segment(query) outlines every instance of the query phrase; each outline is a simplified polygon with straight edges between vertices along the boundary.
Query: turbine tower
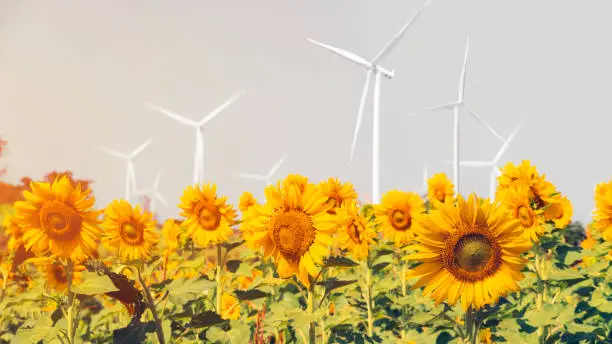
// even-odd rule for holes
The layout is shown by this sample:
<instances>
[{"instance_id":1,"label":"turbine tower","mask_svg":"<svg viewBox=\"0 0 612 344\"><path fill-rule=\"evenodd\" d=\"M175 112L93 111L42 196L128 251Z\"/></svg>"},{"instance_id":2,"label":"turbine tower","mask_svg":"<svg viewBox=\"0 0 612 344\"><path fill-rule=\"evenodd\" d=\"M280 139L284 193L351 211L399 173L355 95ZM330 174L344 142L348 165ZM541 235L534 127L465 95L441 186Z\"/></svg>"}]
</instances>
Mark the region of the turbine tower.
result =
<instances>
[{"instance_id":1,"label":"turbine tower","mask_svg":"<svg viewBox=\"0 0 612 344\"><path fill-rule=\"evenodd\" d=\"M278 161L275 165L273 165L266 175L255 174L249 173L239 173L238 175L243 178L262 181L266 182L268 186L274 183L272 181L274 176L278 171L281 166L284 162L286 158L287 157L284 157Z\"/></svg>"},{"instance_id":2,"label":"turbine tower","mask_svg":"<svg viewBox=\"0 0 612 344\"><path fill-rule=\"evenodd\" d=\"M161 194L158 189L160 181L162 176L162 172L159 172L157 175L151 188L142 190L137 190L136 193L140 196L148 196L150 199L150 210L153 214L155 210L155 199L159 200L165 207L169 207L167 203Z\"/></svg>"},{"instance_id":3,"label":"turbine tower","mask_svg":"<svg viewBox=\"0 0 612 344\"><path fill-rule=\"evenodd\" d=\"M349 164L351 164L354 154L355 147L363 115L366 100L370 85L372 74L374 74L373 107L372 176L372 204L378 204L381 196L380 191L380 98L381 76L391 79L395 76L394 72L383 68L379 64L395 47L399 42L406 32L419 16L431 0L427 0L407 24L404 25L399 31L377 54L372 60L368 60L351 52L344 50L310 39L309 41L334 53L365 68L366 72L365 83L362 92L359 105L356 124L353 137L349 158Z\"/></svg>"},{"instance_id":4,"label":"turbine tower","mask_svg":"<svg viewBox=\"0 0 612 344\"><path fill-rule=\"evenodd\" d=\"M216 108L204 117L198 122L192 120L179 115L175 113L150 103L146 104L150 109L159 112L176 121L182 124L194 128L196 133L193 180L194 184L200 183L204 183L204 148L203 129L204 125L221 113L224 110L232 104L241 96L246 92L242 91L233 96L224 103Z\"/></svg>"},{"instance_id":5,"label":"turbine tower","mask_svg":"<svg viewBox=\"0 0 612 344\"><path fill-rule=\"evenodd\" d=\"M131 153L127 154L122 153L102 147L96 147L100 150L116 157L126 160L127 164L126 171L125 200L129 202L130 200L131 192L135 192L136 188L136 179L134 167L133 163L133 159L137 156L146 148L153 142L153 139L149 139L146 141L133 151Z\"/></svg>"},{"instance_id":6,"label":"turbine tower","mask_svg":"<svg viewBox=\"0 0 612 344\"><path fill-rule=\"evenodd\" d=\"M520 123L514 130L505 141L495 156L492 161L461 161L460 164L461 166L472 167L477 167L486 168L490 169L490 200L493 201L495 200L496 187L497 177L501 175L500 170L498 164L503 155L518 132L523 123Z\"/></svg>"},{"instance_id":7,"label":"turbine tower","mask_svg":"<svg viewBox=\"0 0 612 344\"><path fill-rule=\"evenodd\" d=\"M505 141L485 120L465 104L464 95L465 95L466 77L466 72L468 60L469 46L469 37L467 37L464 58L460 76L457 100L449 103L435 106L426 109L421 112L426 112L444 110L453 110L454 117L453 144L453 183L456 189L458 195L460 192L460 184L459 180L460 173L459 169L460 153L459 124L459 109L462 108L478 121L482 123L491 133L503 142ZM408 115L411 116L415 114L413 113Z\"/></svg>"}]
</instances>

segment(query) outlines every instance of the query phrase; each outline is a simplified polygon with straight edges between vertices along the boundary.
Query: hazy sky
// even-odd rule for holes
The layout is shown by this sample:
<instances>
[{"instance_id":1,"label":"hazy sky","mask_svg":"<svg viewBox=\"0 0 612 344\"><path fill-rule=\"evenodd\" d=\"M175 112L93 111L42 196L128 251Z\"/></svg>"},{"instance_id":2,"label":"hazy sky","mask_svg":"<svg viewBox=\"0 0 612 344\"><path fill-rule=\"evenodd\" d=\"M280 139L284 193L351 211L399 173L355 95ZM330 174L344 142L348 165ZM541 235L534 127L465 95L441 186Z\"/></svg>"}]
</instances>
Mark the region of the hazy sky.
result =
<instances>
[{"instance_id":1,"label":"hazy sky","mask_svg":"<svg viewBox=\"0 0 612 344\"><path fill-rule=\"evenodd\" d=\"M205 127L205 178L218 184L220 193L237 202L241 191L248 190L261 197L265 183L236 177L237 171L264 173L284 154L288 158L278 173L280 178L291 172L305 174L315 182L332 175L354 183L360 193L371 192L371 104L367 107L352 167L347 162L365 70L306 41L308 37L372 58L424 2L420 0L400 1L330 0L302 1L47 1L1 0L0 5L0 134L9 140L8 156L0 161L8 170L7 181L15 182L25 175L40 179L47 171L71 169L78 178L93 179L99 207L124 194L125 162L93 149L98 145L128 153L151 136L158 140L135 160L138 187L148 187L161 169L164 174L159 188L171 205L177 204L184 187L192 182L195 132L145 107L147 101L197 120L243 88L248 93ZM612 50L608 48L612 23L609 19L611 1L540 1L434 0L396 48L381 64L396 71L396 79L382 81L381 189L418 190L422 185L421 166L429 161L431 172L452 172L443 162L452 158L452 113L442 112L411 118L405 114L455 99L466 37L470 35L471 47L467 79L466 102L506 137L523 118L526 122L500 163L529 159L574 202L575 218L588 219L594 184L612 177L612 161L604 154L611 123L609 101L612 90ZM469 115L461 113L462 153L464 159L491 160L502 144ZM488 196L488 171L481 169L463 168L462 189ZM178 215L178 208L158 205L162 216Z\"/></svg>"}]
</instances>

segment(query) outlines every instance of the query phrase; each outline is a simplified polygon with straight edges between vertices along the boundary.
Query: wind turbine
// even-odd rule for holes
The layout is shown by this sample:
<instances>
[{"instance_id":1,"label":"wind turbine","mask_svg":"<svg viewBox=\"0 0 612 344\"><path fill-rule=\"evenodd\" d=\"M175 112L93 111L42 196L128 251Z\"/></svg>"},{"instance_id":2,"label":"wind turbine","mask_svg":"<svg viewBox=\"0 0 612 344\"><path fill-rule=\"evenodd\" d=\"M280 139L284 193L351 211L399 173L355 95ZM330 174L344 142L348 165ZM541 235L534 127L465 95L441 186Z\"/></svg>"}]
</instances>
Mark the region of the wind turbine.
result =
<instances>
[{"instance_id":1,"label":"wind turbine","mask_svg":"<svg viewBox=\"0 0 612 344\"><path fill-rule=\"evenodd\" d=\"M482 123L491 133L503 142L506 140L500 136L498 132L491 127L484 119L466 105L464 100L466 81L466 72L468 60L469 46L469 35L466 40L466 45L462 68L461 70L457 100L444 104L431 107L422 111L424 112L446 110L453 110L454 116L454 129L453 162L453 182L457 189L457 194L460 194L459 171L460 152L459 127L459 108L463 108L465 110L478 121ZM411 116L415 114L413 113L408 115Z\"/></svg>"},{"instance_id":2,"label":"wind turbine","mask_svg":"<svg viewBox=\"0 0 612 344\"><path fill-rule=\"evenodd\" d=\"M100 150L116 157L118 157L127 161L126 174L125 196L125 200L128 201L130 200L130 193L136 190L136 179L133 162L133 159L138 155L153 142L153 139L149 139L146 141L133 151L131 153L127 154L122 153L102 147L96 147Z\"/></svg>"},{"instance_id":3,"label":"wind turbine","mask_svg":"<svg viewBox=\"0 0 612 344\"><path fill-rule=\"evenodd\" d=\"M152 214L155 210L155 198L157 198L165 207L169 207L167 203L161 194L158 189L162 174L160 171L157 175L151 188L143 190L138 190L135 192L139 195L145 195L150 197L150 210Z\"/></svg>"},{"instance_id":4,"label":"wind turbine","mask_svg":"<svg viewBox=\"0 0 612 344\"><path fill-rule=\"evenodd\" d=\"M255 174L249 173L239 173L238 175L243 178L264 181L269 185L273 184L272 179L286 159L286 157L284 157L278 161L275 165L273 165L266 175Z\"/></svg>"},{"instance_id":5,"label":"wind turbine","mask_svg":"<svg viewBox=\"0 0 612 344\"><path fill-rule=\"evenodd\" d=\"M196 144L195 149L193 182L195 184L204 182L204 148L203 129L204 125L214 118L233 103L246 92L242 91L229 98L226 102L219 106L209 113L198 122L192 120L179 115L175 113L150 103L145 104L153 110L161 113L172 119L173 119L184 125L194 128L196 133Z\"/></svg>"},{"instance_id":6,"label":"wind turbine","mask_svg":"<svg viewBox=\"0 0 612 344\"><path fill-rule=\"evenodd\" d=\"M420 192L418 193L422 194L426 194L424 195L427 196L428 190L428 181L429 175L428 173L427 164L424 164L423 167L422 173L423 181L423 185Z\"/></svg>"},{"instance_id":7,"label":"wind turbine","mask_svg":"<svg viewBox=\"0 0 612 344\"><path fill-rule=\"evenodd\" d=\"M520 123L509 136L504 142L500 149L495 156L492 161L461 161L459 165L468 167L473 167L490 168L490 200L494 201L495 197L497 177L501 175L500 169L498 164L503 155L518 132L523 123Z\"/></svg>"},{"instance_id":8,"label":"wind turbine","mask_svg":"<svg viewBox=\"0 0 612 344\"><path fill-rule=\"evenodd\" d=\"M378 204L380 200L380 97L381 75L391 80L395 75L394 71L382 68L379 64L393 49L399 42L406 32L419 16L431 0L427 0L407 24L404 25L399 31L377 54L372 60L368 60L351 52L344 50L310 39L309 41L363 67L366 69L366 77L359 104L356 126L354 132L349 159L349 164L351 164L354 154L355 147L363 115L363 113L372 75L374 73L373 108L372 175L372 204Z\"/></svg>"}]
</instances>

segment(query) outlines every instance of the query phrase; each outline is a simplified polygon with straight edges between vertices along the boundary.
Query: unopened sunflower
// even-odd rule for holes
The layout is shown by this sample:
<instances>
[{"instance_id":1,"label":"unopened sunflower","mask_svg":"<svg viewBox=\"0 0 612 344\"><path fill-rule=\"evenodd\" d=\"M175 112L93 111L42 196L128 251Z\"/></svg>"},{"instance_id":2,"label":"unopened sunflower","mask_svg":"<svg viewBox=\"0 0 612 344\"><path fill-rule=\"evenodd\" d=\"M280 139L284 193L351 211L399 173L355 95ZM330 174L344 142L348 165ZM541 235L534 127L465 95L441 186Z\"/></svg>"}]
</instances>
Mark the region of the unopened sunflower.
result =
<instances>
[{"instance_id":1,"label":"unopened sunflower","mask_svg":"<svg viewBox=\"0 0 612 344\"><path fill-rule=\"evenodd\" d=\"M226 204L228 197L217 197L217 186L208 184L202 185L197 185L187 187L184 192L179 207L182 209L181 216L187 217L183 223L187 230L186 235L190 237L196 245L203 248L207 247L211 244L220 244L228 241L233 232L231 226L235 224L236 212L231 205Z\"/></svg>"},{"instance_id":2,"label":"unopened sunflower","mask_svg":"<svg viewBox=\"0 0 612 344\"><path fill-rule=\"evenodd\" d=\"M265 258L273 257L280 277L287 278L296 275L304 285L310 286L309 276L316 276L321 269L317 266L323 264L323 258L329 254L329 246L332 242L332 232L325 224L332 220L333 216L327 213L329 206L326 202L327 198L321 194L315 185L304 181L305 177L300 178L293 176L291 180L301 180L300 184L286 180L270 186L265 189L266 203L260 206L256 205L248 209L240 229L249 233L245 238L252 248L263 249Z\"/></svg>"},{"instance_id":3,"label":"unopened sunflower","mask_svg":"<svg viewBox=\"0 0 612 344\"><path fill-rule=\"evenodd\" d=\"M328 180L320 182L318 185L320 191L327 199L326 203L330 204L330 209L327 211L331 214L334 214L336 209L340 207L344 202L349 201L357 201L358 197L353 184L348 182L342 183L336 178L329 178Z\"/></svg>"},{"instance_id":4,"label":"unopened sunflower","mask_svg":"<svg viewBox=\"0 0 612 344\"><path fill-rule=\"evenodd\" d=\"M375 243L374 239L377 235L372 223L368 221L366 217L359 210L355 200L344 202L341 207L336 209L336 215L333 221L325 225L329 226L333 226L336 233L336 242L338 247L342 249L346 249L352 256L356 260L360 260L369 256L370 247Z\"/></svg>"},{"instance_id":5,"label":"unopened sunflower","mask_svg":"<svg viewBox=\"0 0 612 344\"><path fill-rule=\"evenodd\" d=\"M434 206L436 206L440 203L452 202L454 199L454 187L451 181L447 178L446 174L442 173L438 173L429 178L427 182L428 186L428 199L430 203Z\"/></svg>"},{"instance_id":6,"label":"unopened sunflower","mask_svg":"<svg viewBox=\"0 0 612 344\"><path fill-rule=\"evenodd\" d=\"M159 235L157 232L156 224L150 212L144 211L138 206L133 208L131 204L124 200L115 200L105 209L103 226L105 230L102 241L105 246L116 253L119 257L131 260L138 260L136 259L148 260L154 247L159 243Z\"/></svg>"},{"instance_id":7,"label":"unopened sunflower","mask_svg":"<svg viewBox=\"0 0 612 344\"><path fill-rule=\"evenodd\" d=\"M532 244L522 236L519 221L511 218L507 212L497 203L483 202L472 194L466 201L461 195L457 199L457 205L444 204L427 216L419 218L420 226L416 228L418 243L410 247L417 252L409 255L407 259L422 263L411 271L411 276L420 278L412 287L414 289L424 287L423 295L432 297L437 305L446 300L453 306L460 300L464 311L470 306L476 309L496 302L503 295L519 289L517 281L523 278L521 271L527 262L521 255L530 249Z\"/></svg>"},{"instance_id":8,"label":"unopened sunflower","mask_svg":"<svg viewBox=\"0 0 612 344\"><path fill-rule=\"evenodd\" d=\"M392 241L399 247L411 243L414 236L415 227L417 227L416 218L422 215L425 209L423 200L416 193L410 192L404 192L396 190L392 190L382 196L381 204L374 205L375 223L379 225L385 239Z\"/></svg>"},{"instance_id":9,"label":"unopened sunflower","mask_svg":"<svg viewBox=\"0 0 612 344\"><path fill-rule=\"evenodd\" d=\"M25 248L39 255L51 254L64 259L69 259L73 261L81 261L91 256L98 248L100 230L98 226L100 222L98 218L102 211L92 210L95 200L90 189L81 190L81 183L73 187L68 177L64 176L51 182L30 182L30 191L23 191L24 201L19 201L14 204L16 221L23 232L22 238Z\"/></svg>"}]
</instances>

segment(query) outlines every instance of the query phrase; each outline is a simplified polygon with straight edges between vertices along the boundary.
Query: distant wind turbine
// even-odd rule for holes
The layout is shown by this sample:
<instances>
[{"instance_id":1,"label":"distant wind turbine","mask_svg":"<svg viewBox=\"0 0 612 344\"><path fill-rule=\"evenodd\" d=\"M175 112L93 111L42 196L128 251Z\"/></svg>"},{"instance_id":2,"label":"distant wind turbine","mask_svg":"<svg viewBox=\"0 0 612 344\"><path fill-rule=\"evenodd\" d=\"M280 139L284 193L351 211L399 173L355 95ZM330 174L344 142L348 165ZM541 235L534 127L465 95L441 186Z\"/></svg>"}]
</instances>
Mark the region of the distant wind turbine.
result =
<instances>
[{"instance_id":1,"label":"distant wind turbine","mask_svg":"<svg viewBox=\"0 0 612 344\"><path fill-rule=\"evenodd\" d=\"M155 199L159 200L165 207L169 207L167 203L161 194L158 189L160 181L162 176L162 172L159 172L157 175L151 188L142 190L137 190L136 193L141 196L148 196L150 199L150 210L153 214L155 210Z\"/></svg>"},{"instance_id":2,"label":"distant wind turbine","mask_svg":"<svg viewBox=\"0 0 612 344\"><path fill-rule=\"evenodd\" d=\"M97 147L97 149L119 158L126 160L127 164L126 172L125 199L126 201L130 201L131 192L136 190L136 179L133 162L133 159L138 155L153 142L153 139L149 139L142 144L137 148L129 154L125 154L112 150L102 147Z\"/></svg>"},{"instance_id":3,"label":"distant wind turbine","mask_svg":"<svg viewBox=\"0 0 612 344\"><path fill-rule=\"evenodd\" d=\"M221 113L224 110L232 104L241 96L246 92L242 91L233 96L224 103L213 110L198 122L192 120L179 115L175 113L150 103L145 104L150 108L165 115L170 118L175 120L182 124L194 128L196 133L196 140L195 149L193 182L195 184L204 182L204 148L203 129L204 125Z\"/></svg>"},{"instance_id":4,"label":"distant wind turbine","mask_svg":"<svg viewBox=\"0 0 612 344\"><path fill-rule=\"evenodd\" d=\"M428 190L428 182L429 176L428 171L427 164L424 164L423 167L422 173L423 183L422 190L421 188L420 194L425 194L425 196L427 196Z\"/></svg>"},{"instance_id":5,"label":"distant wind turbine","mask_svg":"<svg viewBox=\"0 0 612 344\"><path fill-rule=\"evenodd\" d=\"M505 141L495 156L492 161L461 161L459 165L468 167L473 167L490 168L490 200L494 201L495 197L497 177L501 175L500 169L498 164L503 155L518 132L523 123L520 123L514 130Z\"/></svg>"},{"instance_id":6,"label":"distant wind turbine","mask_svg":"<svg viewBox=\"0 0 612 344\"><path fill-rule=\"evenodd\" d=\"M273 178L274 176L278 171L281 166L284 162L286 158L287 157L284 157L278 161L268 172L266 175L255 174L249 173L239 173L238 175L243 178L257 180L266 182L269 185L273 184Z\"/></svg>"},{"instance_id":7,"label":"distant wind turbine","mask_svg":"<svg viewBox=\"0 0 612 344\"><path fill-rule=\"evenodd\" d=\"M464 98L466 82L466 72L468 60L469 46L469 37L466 38L466 46L460 78L458 94L458 99L450 103L434 106L423 110L423 112L446 110L453 110L454 116L454 128L453 161L453 183L457 189L457 194L460 194L460 185L459 178L460 174L459 170L460 152L459 127L459 108L463 108L465 110L478 121L482 123L491 133L503 142L506 140L495 130L480 116L466 105ZM413 116L414 112L408 115Z\"/></svg>"},{"instance_id":8,"label":"distant wind turbine","mask_svg":"<svg viewBox=\"0 0 612 344\"><path fill-rule=\"evenodd\" d=\"M356 126L354 132L349 159L349 165L352 161L356 143L361 123L372 74L376 75L375 76L373 95L373 109L372 174L372 204L378 204L381 196L380 191L380 97L381 75L391 80L395 75L394 71L390 71L383 68L378 64L388 55L399 42L406 32L419 16L431 0L427 0L407 24L404 25L399 31L378 53L374 58L370 61L349 51L344 50L310 39L309 41L359 65L363 66L366 70L366 74L365 83L362 92L358 110Z\"/></svg>"}]
</instances>

